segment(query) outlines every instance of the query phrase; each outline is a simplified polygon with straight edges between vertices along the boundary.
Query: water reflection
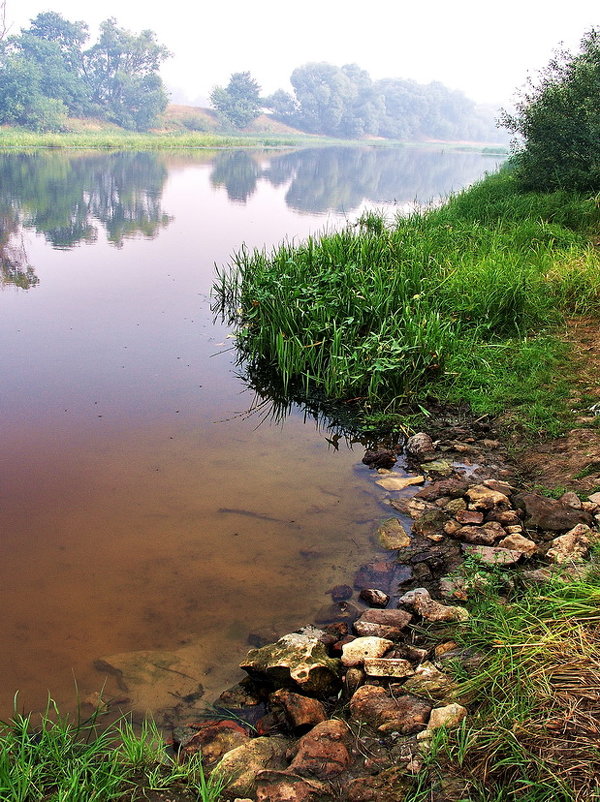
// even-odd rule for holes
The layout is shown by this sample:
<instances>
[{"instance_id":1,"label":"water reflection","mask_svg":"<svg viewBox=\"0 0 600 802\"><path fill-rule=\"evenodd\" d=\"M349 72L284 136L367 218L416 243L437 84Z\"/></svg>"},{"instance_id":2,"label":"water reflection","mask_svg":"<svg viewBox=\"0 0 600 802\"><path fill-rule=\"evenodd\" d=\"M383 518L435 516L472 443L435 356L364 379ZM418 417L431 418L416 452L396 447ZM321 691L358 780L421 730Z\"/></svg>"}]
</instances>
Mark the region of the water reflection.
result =
<instances>
[{"instance_id":1,"label":"water reflection","mask_svg":"<svg viewBox=\"0 0 600 802\"><path fill-rule=\"evenodd\" d=\"M216 187L224 187L230 200L244 203L256 192L259 181L263 180L275 187L289 184L285 199L287 206L301 212L316 213L353 211L366 201L374 204L389 203L406 204L418 200L423 203L447 194L479 178L488 164L490 170L495 169L499 158L486 156L481 153L407 148L399 149L364 147L331 147L306 149L272 156L266 165L257 155L242 151L223 153L216 158L211 176L211 183Z\"/></svg>"}]
</instances>

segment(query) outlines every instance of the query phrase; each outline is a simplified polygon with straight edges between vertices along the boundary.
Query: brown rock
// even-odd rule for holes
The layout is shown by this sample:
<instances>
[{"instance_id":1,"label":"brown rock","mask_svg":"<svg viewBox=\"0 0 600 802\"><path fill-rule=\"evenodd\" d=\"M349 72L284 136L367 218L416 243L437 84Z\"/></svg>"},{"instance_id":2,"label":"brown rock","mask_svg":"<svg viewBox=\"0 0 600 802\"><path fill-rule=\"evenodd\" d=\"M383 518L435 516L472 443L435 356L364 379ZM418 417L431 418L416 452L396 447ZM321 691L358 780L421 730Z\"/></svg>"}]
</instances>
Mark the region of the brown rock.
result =
<instances>
[{"instance_id":1,"label":"brown rock","mask_svg":"<svg viewBox=\"0 0 600 802\"><path fill-rule=\"evenodd\" d=\"M390 518L383 522L378 529L376 533L376 538L378 542L383 548L391 550L403 549L410 545L411 541L410 537L401 523L397 518Z\"/></svg>"},{"instance_id":2,"label":"brown rock","mask_svg":"<svg viewBox=\"0 0 600 802\"><path fill-rule=\"evenodd\" d=\"M525 521L527 526L553 531L562 531L570 529L579 523L592 524L592 517L587 511L575 509L556 500L532 493L523 493L515 498L516 505L525 511L526 516Z\"/></svg>"},{"instance_id":3,"label":"brown rock","mask_svg":"<svg viewBox=\"0 0 600 802\"><path fill-rule=\"evenodd\" d=\"M447 502L445 506L446 511L452 514L456 515L456 513L466 510L467 506L466 501L462 498L455 498Z\"/></svg>"},{"instance_id":4,"label":"brown rock","mask_svg":"<svg viewBox=\"0 0 600 802\"><path fill-rule=\"evenodd\" d=\"M588 553L591 541L592 531L589 527L583 524L579 524L565 534L556 538L551 541L551 547L547 553L547 557L557 563L581 562Z\"/></svg>"},{"instance_id":5,"label":"brown rock","mask_svg":"<svg viewBox=\"0 0 600 802\"><path fill-rule=\"evenodd\" d=\"M364 660L364 670L367 676L378 677L386 677L398 679L413 675L414 673L411 663L404 659L392 658L369 658Z\"/></svg>"},{"instance_id":6,"label":"brown rock","mask_svg":"<svg viewBox=\"0 0 600 802\"><path fill-rule=\"evenodd\" d=\"M435 452L435 448L431 437L425 433L421 432L414 435L407 440L406 447L406 451L409 456L421 461L432 458Z\"/></svg>"},{"instance_id":7,"label":"brown rock","mask_svg":"<svg viewBox=\"0 0 600 802\"><path fill-rule=\"evenodd\" d=\"M318 700L295 693L286 689L280 689L270 695L271 707L281 721L281 718L291 731L297 733L305 732L321 722L327 719L325 708Z\"/></svg>"},{"instance_id":8,"label":"brown rock","mask_svg":"<svg viewBox=\"0 0 600 802\"><path fill-rule=\"evenodd\" d=\"M516 489L507 482L501 480L495 479L485 479L482 483L484 486L508 496Z\"/></svg>"},{"instance_id":9,"label":"brown rock","mask_svg":"<svg viewBox=\"0 0 600 802\"><path fill-rule=\"evenodd\" d=\"M388 449L381 448L374 450L367 450L362 460L363 463L373 468L391 468L397 461L397 456L395 452Z\"/></svg>"},{"instance_id":10,"label":"brown rock","mask_svg":"<svg viewBox=\"0 0 600 802\"><path fill-rule=\"evenodd\" d=\"M350 765L350 757L348 749L350 742L351 734L347 725L343 721L331 719L318 724L309 732L300 739L290 753L295 755L289 767L289 771L302 776L311 776L321 779L328 779L341 773Z\"/></svg>"},{"instance_id":11,"label":"brown rock","mask_svg":"<svg viewBox=\"0 0 600 802\"><path fill-rule=\"evenodd\" d=\"M463 527L457 520L451 519L445 523L443 527L443 531L447 534L451 536L455 536Z\"/></svg>"},{"instance_id":12,"label":"brown rock","mask_svg":"<svg viewBox=\"0 0 600 802\"><path fill-rule=\"evenodd\" d=\"M563 504L572 508L581 510L583 508L582 501L576 493L572 492L566 492L560 497L559 501Z\"/></svg>"},{"instance_id":13,"label":"brown rock","mask_svg":"<svg viewBox=\"0 0 600 802\"><path fill-rule=\"evenodd\" d=\"M475 526L464 526L454 534L455 537L466 542L481 545L493 545L499 538L504 537L506 533L500 524L494 522L490 522L481 527Z\"/></svg>"},{"instance_id":14,"label":"brown rock","mask_svg":"<svg viewBox=\"0 0 600 802\"><path fill-rule=\"evenodd\" d=\"M215 771L225 778L231 778L226 787L227 797L246 797L254 794L256 789L256 777L259 772L268 769L284 769L287 764L286 755L291 743L289 739L277 736L253 738L225 754L220 762L215 767Z\"/></svg>"},{"instance_id":15,"label":"brown rock","mask_svg":"<svg viewBox=\"0 0 600 802\"><path fill-rule=\"evenodd\" d=\"M412 784L410 778L403 769L396 767L391 767L375 775L356 778L349 783L347 787L348 802L403 802Z\"/></svg>"},{"instance_id":16,"label":"brown rock","mask_svg":"<svg viewBox=\"0 0 600 802\"><path fill-rule=\"evenodd\" d=\"M434 509L424 513L421 517L417 518L413 526L413 534L428 537L432 535L436 535L442 532L444 525L448 519L447 513L440 509Z\"/></svg>"},{"instance_id":17,"label":"brown rock","mask_svg":"<svg viewBox=\"0 0 600 802\"><path fill-rule=\"evenodd\" d=\"M395 509L405 515L409 516L414 520L420 517L425 512L436 508L431 504L413 497L409 498L402 498L391 499L389 503Z\"/></svg>"},{"instance_id":18,"label":"brown rock","mask_svg":"<svg viewBox=\"0 0 600 802\"><path fill-rule=\"evenodd\" d=\"M406 487L423 484L425 480L424 476L416 475L403 476L397 475L389 475L376 480L376 484L389 491L397 491L405 489Z\"/></svg>"},{"instance_id":19,"label":"brown rock","mask_svg":"<svg viewBox=\"0 0 600 802\"><path fill-rule=\"evenodd\" d=\"M535 542L525 537L518 533L513 533L502 539L498 544L499 547L519 551L527 556L531 556L537 550L537 546Z\"/></svg>"},{"instance_id":20,"label":"brown rock","mask_svg":"<svg viewBox=\"0 0 600 802\"><path fill-rule=\"evenodd\" d=\"M520 552L515 550L496 547L465 544L463 546L464 554L475 556L484 563L491 565L508 565L515 564L524 555Z\"/></svg>"},{"instance_id":21,"label":"brown rock","mask_svg":"<svg viewBox=\"0 0 600 802\"><path fill-rule=\"evenodd\" d=\"M350 705L351 714L354 719L382 732L391 732L395 731L405 734L415 733L425 728L431 709L432 705L425 701L409 694L400 693L394 697L383 687L370 685L364 685L356 691L351 700Z\"/></svg>"},{"instance_id":22,"label":"brown rock","mask_svg":"<svg viewBox=\"0 0 600 802\"><path fill-rule=\"evenodd\" d=\"M475 485L467 490L465 494L469 501L469 509L485 511L495 509L507 509L510 505L510 500L505 494L491 489L483 485Z\"/></svg>"},{"instance_id":23,"label":"brown rock","mask_svg":"<svg viewBox=\"0 0 600 802\"><path fill-rule=\"evenodd\" d=\"M235 721L218 721L216 722L208 722L193 727L195 733L179 745L178 754L187 756L200 752L206 764L212 764L219 760L228 752L240 746L249 740L248 733Z\"/></svg>"},{"instance_id":24,"label":"brown rock","mask_svg":"<svg viewBox=\"0 0 600 802\"><path fill-rule=\"evenodd\" d=\"M372 609L364 612L361 616L354 624L354 628L357 634L361 636L374 636L394 640L402 637L402 632L411 620L412 616L404 610L380 610Z\"/></svg>"},{"instance_id":25,"label":"brown rock","mask_svg":"<svg viewBox=\"0 0 600 802\"><path fill-rule=\"evenodd\" d=\"M452 703L446 706L432 709L427 729L432 730L437 729L443 726L450 728L455 727L467 716L467 709L458 703Z\"/></svg>"},{"instance_id":26,"label":"brown rock","mask_svg":"<svg viewBox=\"0 0 600 802\"><path fill-rule=\"evenodd\" d=\"M405 594L400 598L399 602L413 610L427 620L433 622L441 622L464 621L468 619L469 615L466 609L456 606L448 606L436 601L432 599L428 591L424 588L417 588Z\"/></svg>"},{"instance_id":27,"label":"brown rock","mask_svg":"<svg viewBox=\"0 0 600 802\"><path fill-rule=\"evenodd\" d=\"M461 525L480 525L483 521L484 516L481 511L464 509L456 513L454 517Z\"/></svg>"},{"instance_id":28,"label":"brown rock","mask_svg":"<svg viewBox=\"0 0 600 802\"><path fill-rule=\"evenodd\" d=\"M468 485L467 481L457 476L439 480L431 483L416 493L414 497L421 500L431 502L442 497L448 497L452 499L457 499L463 496L468 489Z\"/></svg>"},{"instance_id":29,"label":"brown rock","mask_svg":"<svg viewBox=\"0 0 600 802\"><path fill-rule=\"evenodd\" d=\"M354 579L354 586L358 589L376 587L387 593L398 585L403 584L412 579L412 569L408 566L400 564L394 561L379 561L362 565L357 572Z\"/></svg>"},{"instance_id":30,"label":"brown rock","mask_svg":"<svg viewBox=\"0 0 600 802\"><path fill-rule=\"evenodd\" d=\"M521 519L516 511L511 509L512 510L492 510L486 513L485 517L486 521L495 521L504 526L517 525L521 525Z\"/></svg>"},{"instance_id":31,"label":"brown rock","mask_svg":"<svg viewBox=\"0 0 600 802\"><path fill-rule=\"evenodd\" d=\"M390 600L390 596L378 589L366 588L359 593L360 599L367 603L370 607L385 608Z\"/></svg>"},{"instance_id":32,"label":"brown rock","mask_svg":"<svg viewBox=\"0 0 600 802\"><path fill-rule=\"evenodd\" d=\"M278 771L268 770L259 772L256 781L256 802L328 802L334 798L333 790L327 784L311 779L307 779L288 771Z\"/></svg>"},{"instance_id":33,"label":"brown rock","mask_svg":"<svg viewBox=\"0 0 600 802\"><path fill-rule=\"evenodd\" d=\"M344 645L342 656L342 664L348 667L359 666L363 664L366 659L380 658L394 645L392 641L384 638L383 637L360 637L356 638L351 642Z\"/></svg>"},{"instance_id":34,"label":"brown rock","mask_svg":"<svg viewBox=\"0 0 600 802\"><path fill-rule=\"evenodd\" d=\"M457 687L455 681L448 675L440 671L430 662L425 662L416 669L414 676L408 678L401 688L406 692L434 699L445 699L456 695Z\"/></svg>"}]
</instances>

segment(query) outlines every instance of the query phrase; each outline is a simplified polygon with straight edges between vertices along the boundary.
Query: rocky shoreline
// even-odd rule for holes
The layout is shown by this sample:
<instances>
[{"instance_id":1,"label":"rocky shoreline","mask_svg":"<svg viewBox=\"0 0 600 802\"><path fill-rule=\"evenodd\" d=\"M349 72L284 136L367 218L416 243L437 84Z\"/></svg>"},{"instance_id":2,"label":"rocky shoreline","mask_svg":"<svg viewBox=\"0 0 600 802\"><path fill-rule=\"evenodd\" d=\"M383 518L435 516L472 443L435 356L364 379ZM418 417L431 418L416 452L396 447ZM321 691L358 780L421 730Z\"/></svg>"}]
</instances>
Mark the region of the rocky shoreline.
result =
<instances>
[{"instance_id":1,"label":"rocky shoreline","mask_svg":"<svg viewBox=\"0 0 600 802\"><path fill-rule=\"evenodd\" d=\"M429 434L411 436L403 448L368 451L363 461L372 467L374 480L386 492L391 516L377 529L377 541L390 556L359 567L353 583L332 588L332 602L317 622L250 651L241 666L249 676L215 700L215 720L175 727L172 746L181 759L201 750L206 768L229 779L222 798L258 802L398 802L414 787L436 729L456 727L471 715L471 701L455 678L457 662L466 676L477 673L479 655L457 647L451 631L469 618L468 603L472 593L482 593L500 571L509 585L517 575L522 581L542 583L557 573L567 578L585 573L590 548L600 537L600 492L582 501L577 493L567 492L557 499L519 489L516 472L499 441L492 438L490 423L478 421L468 427L450 426ZM464 790L439 777L429 799L461 800Z\"/></svg>"}]
</instances>

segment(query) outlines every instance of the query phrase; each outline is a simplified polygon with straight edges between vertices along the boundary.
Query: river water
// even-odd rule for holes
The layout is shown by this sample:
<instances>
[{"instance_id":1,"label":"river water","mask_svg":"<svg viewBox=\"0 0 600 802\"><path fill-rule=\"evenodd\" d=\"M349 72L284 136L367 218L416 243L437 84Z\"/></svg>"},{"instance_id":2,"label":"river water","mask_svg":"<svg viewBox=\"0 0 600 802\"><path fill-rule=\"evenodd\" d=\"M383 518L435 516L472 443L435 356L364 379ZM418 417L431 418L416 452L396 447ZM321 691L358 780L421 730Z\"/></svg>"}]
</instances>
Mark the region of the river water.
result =
<instances>
[{"instance_id":1,"label":"river water","mask_svg":"<svg viewBox=\"0 0 600 802\"><path fill-rule=\"evenodd\" d=\"M101 690L127 707L163 716L189 716L239 675L235 667L251 643L289 631L317 617L333 584L349 582L356 567L373 555L372 533L385 513L384 495L361 463L362 448L336 436L296 407L285 420L273 420L238 375L228 329L212 320L209 294L216 264L222 265L242 245L261 247L345 224L369 206L392 214L465 186L496 167L498 159L473 153L413 149L332 148L287 152L222 151L172 154L63 152L0 155L0 412L2 467L0 473L0 583L3 613L0 619L0 719L10 715L16 690L20 710L43 709L49 693L65 711Z\"/></svg>"}]
</instances>

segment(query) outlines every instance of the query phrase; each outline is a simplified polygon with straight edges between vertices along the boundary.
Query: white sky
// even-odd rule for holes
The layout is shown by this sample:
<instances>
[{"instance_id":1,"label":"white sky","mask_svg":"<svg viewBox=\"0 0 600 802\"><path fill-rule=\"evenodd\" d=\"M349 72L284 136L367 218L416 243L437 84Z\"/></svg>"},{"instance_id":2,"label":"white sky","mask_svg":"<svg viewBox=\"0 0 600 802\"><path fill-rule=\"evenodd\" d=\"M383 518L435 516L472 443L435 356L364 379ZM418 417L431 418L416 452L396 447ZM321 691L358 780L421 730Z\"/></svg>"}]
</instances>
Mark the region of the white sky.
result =
<instances>
[{"instance_id":1,"label":"white sky","mask_svg":"<svg viewBox=\"0 0 600 802\"><path fill-rule=\"evenodd\" d=\"M372 78L395 77L410 78L422 83L437 79L452 88L461 89L474 100L501 104L509 101L515 89L523 84L528 72L533 73L544 66L560 41L575 50L585 29L600 25L600 6L596 0L502 0L375 0L372 5L364 0L302 0L296 4L279 0L238 0L199 2L187 0L104 0L92 3L76 0L7 0L7 17L15 34L41 11L54 10L71 20L85 20L95 38L98 22L113 15L121 26L135 32L149 27L174 54L163 68L163 76L170 88L183 90L190 100L207 95L215 84L226 85L231 72L249 70L267 94L278 88L289 89L289 76L294 68L308 61L326 61L338 65L355 62L368 71Z\"/></svg>"}]
</instances>

